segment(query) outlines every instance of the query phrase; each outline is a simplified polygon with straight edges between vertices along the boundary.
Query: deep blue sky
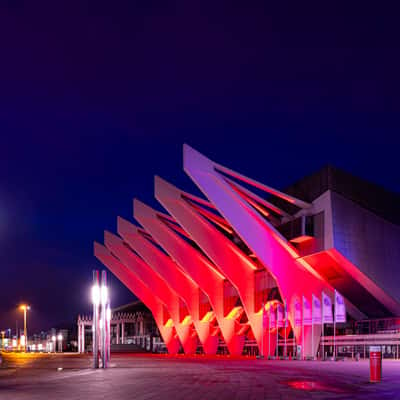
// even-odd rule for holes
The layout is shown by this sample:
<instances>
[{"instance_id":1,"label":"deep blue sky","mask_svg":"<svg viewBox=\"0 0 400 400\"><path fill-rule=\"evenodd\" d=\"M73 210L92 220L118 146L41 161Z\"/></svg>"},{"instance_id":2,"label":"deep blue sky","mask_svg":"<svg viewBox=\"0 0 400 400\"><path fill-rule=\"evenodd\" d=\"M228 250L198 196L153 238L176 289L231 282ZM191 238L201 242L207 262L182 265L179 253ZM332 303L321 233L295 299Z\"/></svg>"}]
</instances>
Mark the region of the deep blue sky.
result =
<instances>
[{"instance_id":1,"label":"deep blue sky","mask_svg":"<svg viewBox=\"0 0 400 400\"><path fill-rule=\"evenodd\" d=\"M400 64L398 13L377 3L372 7L347 3L343 10L334 4L309 8L302 2L280 6L275 2L120 1L116 2L36 2L19 0L0 3L0 328L15 327L17 303L23 300L32 304L31 327L36 330L70 320L89 307L88 291L92 268L101 266L92 255L92 240L102 241L103 229L115 230L117 214L132 219L132 198L136 196L153 205L153 174L159 174L187 190L196 190L182 170L181 144L185 141L217 161L280 189L329 162L399 192ZM129 301L133 296L114 279L111 283L113 306Z\"/></svg>"}]
</instances>

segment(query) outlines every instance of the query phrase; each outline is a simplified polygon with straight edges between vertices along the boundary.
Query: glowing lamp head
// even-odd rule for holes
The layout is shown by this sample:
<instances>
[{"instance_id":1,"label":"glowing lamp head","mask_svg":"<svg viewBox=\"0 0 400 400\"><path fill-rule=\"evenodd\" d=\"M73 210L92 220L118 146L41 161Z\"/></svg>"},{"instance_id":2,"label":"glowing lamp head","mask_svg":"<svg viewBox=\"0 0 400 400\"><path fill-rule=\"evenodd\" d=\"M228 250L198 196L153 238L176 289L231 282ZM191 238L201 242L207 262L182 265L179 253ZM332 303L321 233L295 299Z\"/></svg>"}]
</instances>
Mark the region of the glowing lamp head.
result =
<instances>
[{"instance_id":1,"label":"glowing lamp head","mask_svg":"<svg viewBox=\"0 0 400 400\"><path fill-rule=\"evenodd\" d=\"M56 337L54 334L52 337L52 341L55 342L56 341Z\"/></svg>"},{"instance_id":2,"label":"glowing lamp head","mask_svg":"<svg viewBox=\"0 0 400 400\"><path fill-rule=\"evenodd\" d=\"M100 287L98 285L94 285L92 288L92 301L94 305L98 305L100 302Z\"/></svg>"},{"instance_id":3,"label":"glowing lamp head","mask_svg":"<svg viewBox=\"0 0 400 400\"><path fill-rule=\"evenodd\" d=\"M27 311L25 310L30 310L30 306L25 304L21 305L20 308L19 306L20 310Z\"/></svg>"},{"instance_id":4,"label":"glowing lamp head","mask_svg":"<svg viewBox=\"0 0 400 400\"><path fill-rule=\"evenodd\" d=\"M62 334L59 334L57 337L58 341L62 341L63 337Z\"/></svg>"},{"instance_id":5,"label":"glowing lamp head","mask_svg":"<svg viewBox=\"0 0 400 400\"><path fill-rule=\"evenodd\" d=\"M104 306L107 303L108 299L108 290L107 286L103 285L101 287L101 302Z\"/></svg>"},{"instance_id":6,"label":"glowing lamp head","mask_svg":"<svg viewBox=\"0 0 400 400\"><path fill-rule=\"evenodd\" d=\"M111 311L110 306L108 306L106 312L106 318L109 323L111 319Z\"/></svg>"}]
</instances>

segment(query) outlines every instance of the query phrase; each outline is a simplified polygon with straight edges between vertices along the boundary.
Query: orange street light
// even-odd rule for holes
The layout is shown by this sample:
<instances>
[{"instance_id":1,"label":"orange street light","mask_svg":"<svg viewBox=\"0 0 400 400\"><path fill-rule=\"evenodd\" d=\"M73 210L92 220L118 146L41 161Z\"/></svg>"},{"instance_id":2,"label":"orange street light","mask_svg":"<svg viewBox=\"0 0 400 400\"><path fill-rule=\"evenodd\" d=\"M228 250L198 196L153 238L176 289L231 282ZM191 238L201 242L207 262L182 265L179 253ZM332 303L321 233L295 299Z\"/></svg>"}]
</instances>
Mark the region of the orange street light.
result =
<instances>
[{"instance_id":1,"label":"orange street light","mask_svg":"<svg viewBox=\"0 0 400 400\"><path fill-rule=\"evenodd\" d=\"M27 311L30 310L30 306L25 304L21 304L23 305L20 305L19 309L23 311L24 313L24 333L25 341L24 345L25 349L25 353L27 350L27 344L28 340L27 335Z\"/></svg>"}]
</instances>

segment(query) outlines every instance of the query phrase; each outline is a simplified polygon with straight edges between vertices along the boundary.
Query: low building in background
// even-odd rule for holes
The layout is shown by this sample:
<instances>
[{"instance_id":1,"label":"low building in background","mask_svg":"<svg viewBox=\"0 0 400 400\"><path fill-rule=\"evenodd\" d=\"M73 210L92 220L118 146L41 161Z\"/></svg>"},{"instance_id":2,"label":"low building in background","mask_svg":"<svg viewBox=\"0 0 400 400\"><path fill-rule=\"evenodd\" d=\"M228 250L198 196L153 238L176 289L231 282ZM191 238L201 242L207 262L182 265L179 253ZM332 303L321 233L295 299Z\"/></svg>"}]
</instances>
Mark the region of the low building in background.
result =
<instances>
[{"instance_id":1,"label":"low building in background","mask_svg":"<svg viewBox=\"0 0 400 400\"><path fill-rule=\"evenodd\" d=\"M145 305L140 301L135 301L111 310L110 334L111 352L133 352L139 349L156 352L161 352L165 351L165 346L161 339L157 326L151 313ZM78 344L77 349L79 353L92 352L92 315L79 315L77 320L78 332Z\"/></svg>"}]
</instances>

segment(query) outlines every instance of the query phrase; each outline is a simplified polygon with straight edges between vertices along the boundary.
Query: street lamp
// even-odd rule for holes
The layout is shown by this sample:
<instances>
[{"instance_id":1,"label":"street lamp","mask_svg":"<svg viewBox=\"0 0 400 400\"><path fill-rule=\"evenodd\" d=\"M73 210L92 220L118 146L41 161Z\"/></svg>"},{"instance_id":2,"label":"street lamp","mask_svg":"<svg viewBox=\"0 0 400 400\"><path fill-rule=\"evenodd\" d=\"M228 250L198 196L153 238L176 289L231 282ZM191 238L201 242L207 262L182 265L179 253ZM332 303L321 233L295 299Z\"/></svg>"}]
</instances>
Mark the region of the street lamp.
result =
<instances>
[{"instance_id":1,"label":"street lamp","mask_svg":"<svg viewBox=\"0 0 400 400\"><path fill-rule=\"evenodd\" d=\"M28 340L27 335L27 311L30 310L30 306L25 304L24 304L20 306L20 310L23 310L24 314L24 333L25 341L24 345L25 349L25 353L27 350L27 344Z\"/></svg>"},{"instance_id":2,"label":"street lamp","mask_svg":"<svg viewBox=\"0 0 400 400\"><path fill-rule=\"evenodd\" d=\"M92 331L93 339L92 343L93 345L93 367L98 369L99 365L99 358L98 360L99 352L99 306L101 299L101 292L99 284L99 275L98 271L94 270L93 275L92 297L93 309Z\"/></svg>"},{"instance_id":3,"label":"street lamp","mask_svg":"<svg viewBox=\"0 0 400 400\"><path fill-rule=\"evenodd\" d=\"M59 344L59 351L62 352L62 343L63 337L61 333L57 336L57 337Z\"/></svg>"},{"instance_id":4,"label":"street lamp","mask_svg":"<svg viewBox=\"0 0 400 400\"><path fill-rule=\"evenodd\" d=\"M99 271L94 269L93 274L92 299L93 307L93 321L92 325L93 343L93 368L99 368L99 347L100 349L100 354L102 361L102 368L106 368L109 357L109 334L110 316L111 312L107 311L109 308L109 297L106 276L106 271L102 271L101 278L101 285L99 279Z\"/></svg>"},{"instance_id":5,"label":"street lamp","mask_svg":"<svg viewBox=\"0 0 400 400\"><path fill-rule=\"evenodd\" d=\"M52 336L53 348L54 352L56 352L56 336L54 335Z\"/></svg>"}]
</instances>

